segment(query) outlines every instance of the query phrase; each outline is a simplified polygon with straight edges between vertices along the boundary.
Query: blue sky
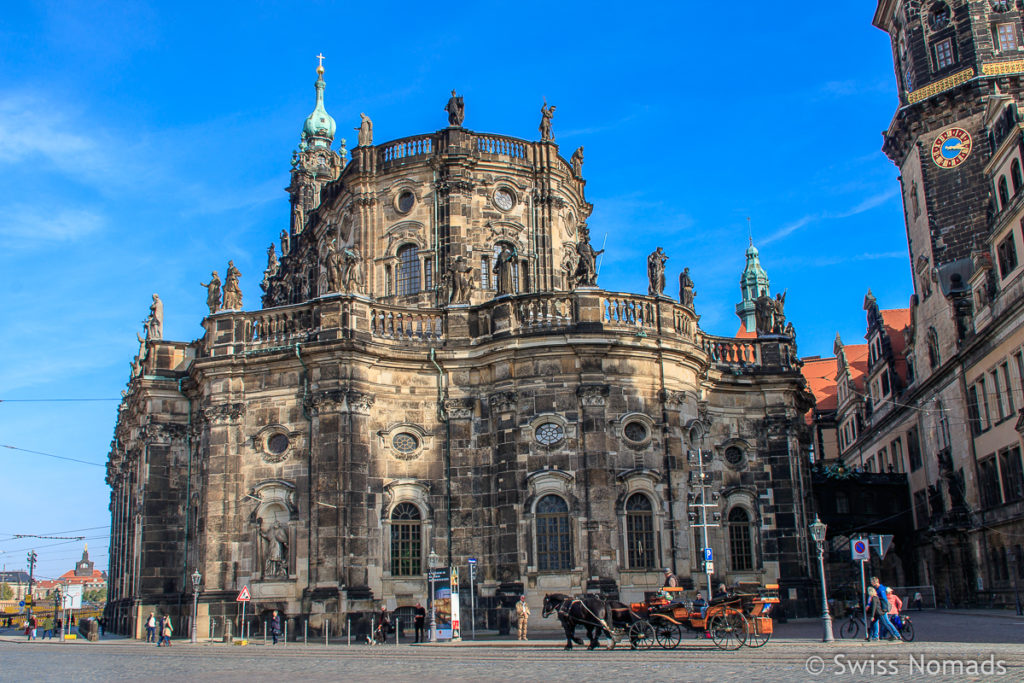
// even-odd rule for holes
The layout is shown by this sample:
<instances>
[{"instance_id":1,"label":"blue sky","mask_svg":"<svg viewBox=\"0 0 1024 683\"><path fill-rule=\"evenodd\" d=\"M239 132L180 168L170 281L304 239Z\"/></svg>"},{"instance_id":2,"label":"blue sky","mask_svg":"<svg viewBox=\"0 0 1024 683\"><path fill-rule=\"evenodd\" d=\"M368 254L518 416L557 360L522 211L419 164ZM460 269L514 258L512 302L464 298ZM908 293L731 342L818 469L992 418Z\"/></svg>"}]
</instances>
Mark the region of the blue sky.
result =
<instances>
[{"instance_id":1,"label":"blue sky","mask_svg":"<svg viewBox=\"0 0 1024 683\"><path fill-rule=\"evenodd\" d=\"M897 172L879 149L897 103L888 37L870 24L874 3L830 3L786 12L776 3L670 3L625 7L616 3L168 3L9 3L0 30L0 261L5 282L0 295L0 444L103 464L110 446L117 401L36 402L40 399L118 398L154 291L165 301L165 338L190 341L200 335L206 293L198 284L232 258L241 270L246 307L257 307L266 247L288 222L288 164L304 120L313 107L316 53L326 55L326 105L352 147L360 111L372 116L378 143L447 126L442 109L453 86L466 98L466 128L535 139L542 97L557 106L553 130L565 157L584 144L588 200L596 206L589 223L596 248L608 240L599 285L615 291L646 292L646 254L661 245L669 256L669 293L681 268L690 266L705 331L733 335L749 218L774 290L787 289L787 315L797 329L801 355L830 355L835 334L856 343L864 332L863 296L870 286L883 308L906 307L911 288ZM40 576L57 576L81 555L80 542L11 540L12 534L85 535L97 566L106 566L109 493L102 468L0 447L5 496L0 523L0 564L21 569L30 546L38 548Z\"/></svg>"}]
</instances>

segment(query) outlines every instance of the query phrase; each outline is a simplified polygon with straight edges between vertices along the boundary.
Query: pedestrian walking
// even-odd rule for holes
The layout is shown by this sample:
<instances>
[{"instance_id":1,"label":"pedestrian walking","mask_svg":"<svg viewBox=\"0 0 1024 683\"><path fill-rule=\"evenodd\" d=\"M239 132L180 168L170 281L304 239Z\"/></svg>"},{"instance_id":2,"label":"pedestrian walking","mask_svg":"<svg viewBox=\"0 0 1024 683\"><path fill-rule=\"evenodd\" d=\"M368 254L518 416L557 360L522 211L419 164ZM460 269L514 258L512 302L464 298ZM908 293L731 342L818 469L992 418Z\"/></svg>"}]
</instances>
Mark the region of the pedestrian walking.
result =
<instances>
[{"instance_id":1,"label":"pedestrian walking","mask_svg":"<svg viewBox=\"0 0 1024 683\"><path fill-rule=\"evenodd\" d=\"M276 645L281 634L281 618L277 610L273 610L270 622L270 629L273 645Z\"/></svg>"},{"instance_id":2,"label":"pedestrian walking","mask_svg":"<svg viewBox=\"0 0 1024 683\"><path fill-rule=\"evenodd\" d=\"M902 638L889 619L888 614L890 607L887 597L887 588L881 584L878 577L874 575L870 581L871 585L868 590L870 615L872 619L869 636L871 640L878 640L880 633L880 626L884 627L889 637L902 642Z\"/></svg>"},{"instance_id":3,"label":"pedestrian walking","mask_svg":"<svg viewBox=\"0 0 1024 683\"><path fill-rule=\"evenodd\" d=\"M43 624L44 634L43 639L52 639L54 634L54 622L53 618L48 616L44 619Z\"/></svg>"},{"instance_id":4,"label":"pedestrian walking","mask_svg":"<svg viewBox=\"0 0 1024 683\"><path fill-rule=\"evenodd\" d=\"M526 595L521 595L519 602L516 603L516 612L518 624L518 639L524 641L528 640L527 636L528 622L530 614L530 609L526 601Z\"/></svg>"},{"instance_id":5,"label":"pedestrian walking","mask_svg":"<svg viewBox=\"0 0 1024 683\"><path fill-rule=\"evenodd\" d=\"M921 592L917 590L913 597L913 604L917 611L922 611L923 598Z\"/></svg>"},{"instance_id":6,"label":"pedestrian walking","mask_svg":"<svg viewBox=\"0 0 1024 683\"><path fill-rule=\"evenodd\" d=\"M414 627L415 631L414 642L417 643L423 642L423 634L426 616L426 610L418 601L415 606L414 619Z\"/></svg>"},{"instance_id":7,"label":"pedestrian walking","mask_svg":"<svg viewBox=\"0 0 1024 683\"><path fill-rule=\"evenodd\" d=\"M28 640L33 640L37 639L38 620L34 614L30 614L28 618L27 624L27 628L26 632L28 636Z\"/></svg>"},{"instance_id":8,"label":"pedestrian walking","mask_svg":"<svg viewBox=\"0 0 1024 683\"><path fill-rule=\"evenodd\" d=\"M147 643L156 642L157 638L156 628L157 630L157 621L155 617L154 612L150 612L145 625L147 636L146 641Z\"/></svg>"},{"instance_id":9,"label":"pedestrian walking","mask_svg":"<svg viewBox=\"0 0 1024 683\"><path fill-rule=\"evenodd\" d=\"M159 647L164 644L169 647L171 646L170 639L173 633L173 627L169 615L164 615L162 618L160 628L160 634L157 645Z\"/></svg>"}]
</instances>

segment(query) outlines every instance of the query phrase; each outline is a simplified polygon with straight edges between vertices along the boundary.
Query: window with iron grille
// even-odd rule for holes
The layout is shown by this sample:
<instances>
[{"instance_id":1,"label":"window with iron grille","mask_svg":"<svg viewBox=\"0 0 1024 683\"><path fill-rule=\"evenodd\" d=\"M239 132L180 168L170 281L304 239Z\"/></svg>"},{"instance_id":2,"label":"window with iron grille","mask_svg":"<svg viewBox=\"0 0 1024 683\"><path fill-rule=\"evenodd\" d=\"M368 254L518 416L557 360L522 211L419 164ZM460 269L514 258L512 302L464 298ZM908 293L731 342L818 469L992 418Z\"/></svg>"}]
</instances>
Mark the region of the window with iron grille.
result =
<instances>
[{"instance_id":1,"label":"window with iron grille","mask_svg":"<svg viewBox=\"0 0 1024 683\"><path fill-rule=\"evenodd\" d=\"M421 554L422 550L421 533L421 517L419 509L411 503L405 502L398 504L391 513L391 573L395 576L416 576L422 574L422 567Z\"/></svg>"},{"instance_id":2,"label":"window with iron grille","mask_svg":"<svg viewBox=\"0 0 1024 683\"><path fill-rule=\"evenodd\" d=\"M753 569L753 563L752 540L749 515L744 509L736 507L731 510L728 517L731 567L733 571L748 571Z\"/></svg>"},{"instance_id":3,"label":"window with iron grille","mask_svg":"<svg viewBox=\"0 0 1024 683\"><path fill-rule=\"evenodd\" d=\"M934 46L936 70L942 70L954 63L952 40L947 38L938 42Z\"/></svg>"},{"instance_id":4,"label":"window with iron grille","mask_svg":"<svg viewBox=\"0 0 1024 683\"><path fill-rule=\"evenodd\" d=\"M654 568L656 564L655 541L652 504L648 497L639 493L635 493L628 498L625 505L626 513L626 525L629 568Z\"/></svg>"},{"instance_id":5,"label":"window with iron grille","mask_svg":"<svg viewBox=\"0 0 1024 683\"><path fill-rule=\"evenodd\" d=\"M539 500L536 507L536 519L537 565L539 571L562 571L571 569L571 541L570 536L568 506L565 500L555 495L547 495Z\"/></svg>"},{"instance_id":6,"label":"window with iron grille","mask_svg":"<svg viewBox=\"0 0 1024 683\"><path fill-rule=\"evenodd\" d=\"M1005 51L1016 50L1018 46L1017 34L1015 25L1011 23L1003 23L997 25L997 33L999 48L1000 51Z\"/></svg>"},{"instance_id":7,"label":"window with iron grille","mask_svg":"<svg viewBox=\"0 0 1024 683\"><path fill-rule=\"evenodd\" d=\"M397 253L399 264L398 293L402 296L412 295L420 292L420 264L417 247L413 245L406 245L399 249Z\"/></svg>"}]
</instances>

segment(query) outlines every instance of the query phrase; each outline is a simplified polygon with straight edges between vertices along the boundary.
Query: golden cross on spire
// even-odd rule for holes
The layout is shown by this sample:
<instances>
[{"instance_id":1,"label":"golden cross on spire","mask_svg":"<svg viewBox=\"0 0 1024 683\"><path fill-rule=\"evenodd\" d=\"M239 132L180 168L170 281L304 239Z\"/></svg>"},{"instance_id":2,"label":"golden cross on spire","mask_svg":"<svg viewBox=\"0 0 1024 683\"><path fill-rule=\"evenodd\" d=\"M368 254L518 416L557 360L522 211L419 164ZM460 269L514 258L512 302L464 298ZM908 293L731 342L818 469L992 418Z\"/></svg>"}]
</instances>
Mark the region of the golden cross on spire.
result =
<instances>
[{"instance_id":1,"label":"golden cross on spire","mask_svg":"<svg viewBox=\"0 0 1024 683\"><path fill-rule=\"evenodd\" d=\"M324 55L321 53L316 56L319 62L318 65L318 69L322 69L323 68L322 63L323 58L324 60Z\"/></svg>"}]
</instances>

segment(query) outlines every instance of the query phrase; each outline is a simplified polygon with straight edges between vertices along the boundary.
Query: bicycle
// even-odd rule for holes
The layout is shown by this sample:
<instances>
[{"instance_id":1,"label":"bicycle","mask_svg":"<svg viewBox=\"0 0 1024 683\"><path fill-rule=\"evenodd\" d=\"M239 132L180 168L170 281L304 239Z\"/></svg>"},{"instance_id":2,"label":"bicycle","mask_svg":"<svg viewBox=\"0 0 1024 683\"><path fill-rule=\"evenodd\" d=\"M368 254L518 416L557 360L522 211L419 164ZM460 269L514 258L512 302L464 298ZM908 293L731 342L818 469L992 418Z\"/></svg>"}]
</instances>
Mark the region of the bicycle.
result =
<instances>
[{"instance_id":1,"label":"bicycle","mask_svg":"<svg viewBox=\"0 0 1024 683\"><path fill-rule=\"evenodd\" d=\"M853 639L858 637L860 629L864 625L864 621L862 613L858 611L851 611L849 618L839 629L840 635L843 638Z\"/></svg>"}]
</instances>

